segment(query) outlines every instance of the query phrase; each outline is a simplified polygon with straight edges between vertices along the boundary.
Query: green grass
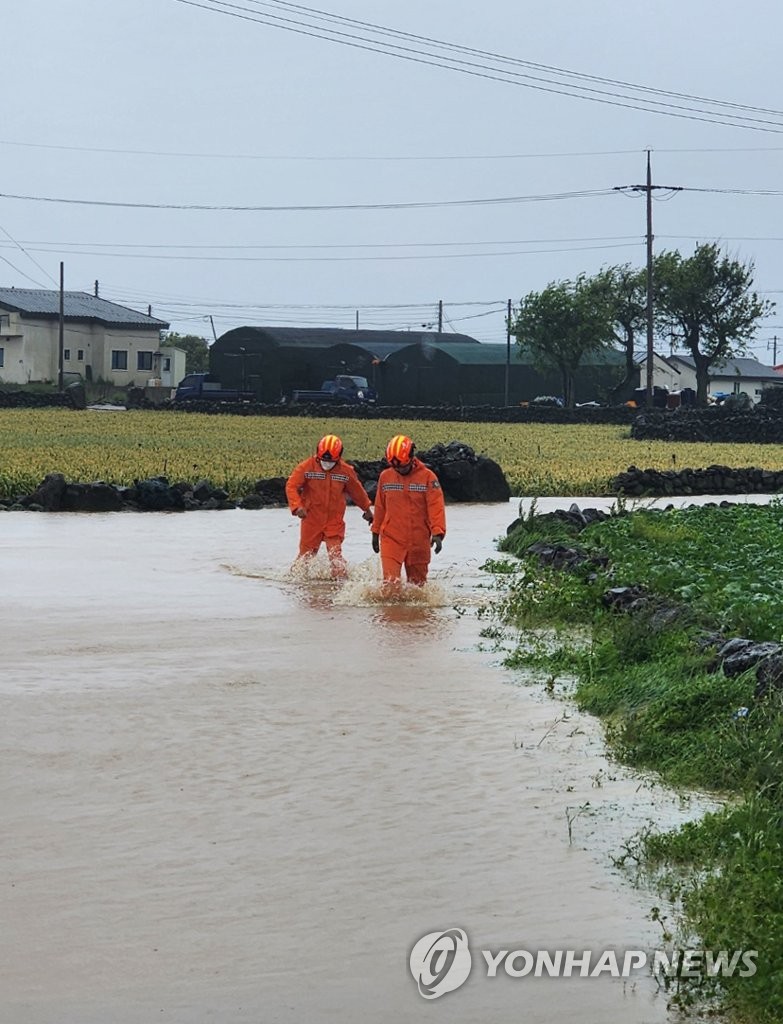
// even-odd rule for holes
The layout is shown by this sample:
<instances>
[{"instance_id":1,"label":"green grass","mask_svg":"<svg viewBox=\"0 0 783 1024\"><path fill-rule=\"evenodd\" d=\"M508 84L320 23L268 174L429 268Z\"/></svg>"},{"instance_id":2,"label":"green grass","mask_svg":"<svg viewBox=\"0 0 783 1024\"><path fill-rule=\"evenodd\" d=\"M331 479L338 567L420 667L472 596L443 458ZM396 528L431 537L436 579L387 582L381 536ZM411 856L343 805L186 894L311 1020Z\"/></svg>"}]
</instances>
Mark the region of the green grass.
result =
<instances>
[{"instance_id":1,"label":"green grass","mask_svg":"<svg viewBox=\"0 0 783 1024\"><path fill-rule=\"evenodd\" d=\"M645 833L639 845L646 863L659 869L664 890L681 900L681 933L698 935L705 949L759 950L757 974L679 990L680 1002L718 997L732 1021L783 1022L783 697L779 692L756 701L753 670L732 679L711 669L712 651L700 649L696 639L706 630L718 629L725 635L780 641L783 631L783 509L778 502L768 506L741 506L661 512L640 511L593 525L577 535L556 525L550 538L609 555L609 569L596 573L594 565L569 574L540 568L523 555L528 544L546 535L546 521L525 520L501 546L524 557L499 608L504 619L523 629L519 650L509 658L511 665L537 663L555 675L566 672L577 678L575 697L581 708L602 718L613 755L633 767L655 771L670 785L720 793L728 798L726 809L668 834ZM630 615L606 611L600 597L608 587L641 584L654 597L647 611ZM540 625L555 626L561 637L560 648L532 650L523 630ZM679 607L677 619L664 625L655 615L661 602ZM567 630L588 624L592 642L569 643ZM751 709L745 718L734 713L741 707Z\"/></svg>"}]
</instances>

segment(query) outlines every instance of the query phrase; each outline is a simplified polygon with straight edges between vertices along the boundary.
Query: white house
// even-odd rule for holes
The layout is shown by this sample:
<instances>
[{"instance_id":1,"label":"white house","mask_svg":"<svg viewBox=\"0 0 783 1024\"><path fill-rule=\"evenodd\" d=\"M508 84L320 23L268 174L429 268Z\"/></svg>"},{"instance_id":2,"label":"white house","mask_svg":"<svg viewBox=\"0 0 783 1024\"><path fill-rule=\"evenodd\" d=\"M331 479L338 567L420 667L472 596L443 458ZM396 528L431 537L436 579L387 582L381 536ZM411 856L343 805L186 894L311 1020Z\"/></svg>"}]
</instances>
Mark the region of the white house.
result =
<instances>
[{"instance_id":1,"label":"white house","mask_svg":"<svg viewBox=\"0 0 783 1024\"><path fill-rule=\"evenodd\" d=\"M653 386L667 389L669 391L680 391L684 388L691 387L695 390L695 371L687 372L685 368L676 366L668 358L653 352ZM634 352L634 361L640 366L640 387L646 387L646 373L647 357L646 352Z\"/></svg>"},{"instance_id":2,"label":"white house","mask_svg":"<svg viewBox=\"0 0 783 1024\"><path fill-rule=\"evenodd\" d=\"M75 373L87 380L104 380L120 387L131 385L145 386L150 379L159 379L164 387L174 387L186 374L184 351L160 344L160 332L168 328L168 323L90 294L81 292L65 292L63 296L64 318L63 372L72 380ZM34 381L57 382L59 374L59 317L60 293L56 290L0 288L0 382L22 384Z\"/></svg>"},{"instance_id":3,"label":"white house","mask_svg":"<svg viewBox=\"0 0 783 1024\"><path fill-rule=\"evenodd\" d=\"M782 385L781 376L771 367L764 365L754 358L748 357L737 357L712 366L709 374L708 393L713 396L717 394L745 394L755 403L759 402L763 388ZM682 385L696 388L695 364L691 356L676 355L669 358L669 362L678 367L683 377L691 375L693 383Z\"/></svg>"},{"instance_id":4,"label":"white house","mask_svg":"<svg viewBox=\"0 0 783 1024\"><path fill-rule=\"evenodd\" d=\"M708 395L745 393L755 403L759 401L763 387L782 386L783 378L774 368L766 366L751 357L737 357L712 366L709 376ZM693 357L686 355L675 355L664 357L655 353L653 368L653 385L673 391L680 391L686 388L696 390L696 371ZM641 381L645 381L645 354L639 354L636 360L641 366Z\"/></svg>"}]
</instances>

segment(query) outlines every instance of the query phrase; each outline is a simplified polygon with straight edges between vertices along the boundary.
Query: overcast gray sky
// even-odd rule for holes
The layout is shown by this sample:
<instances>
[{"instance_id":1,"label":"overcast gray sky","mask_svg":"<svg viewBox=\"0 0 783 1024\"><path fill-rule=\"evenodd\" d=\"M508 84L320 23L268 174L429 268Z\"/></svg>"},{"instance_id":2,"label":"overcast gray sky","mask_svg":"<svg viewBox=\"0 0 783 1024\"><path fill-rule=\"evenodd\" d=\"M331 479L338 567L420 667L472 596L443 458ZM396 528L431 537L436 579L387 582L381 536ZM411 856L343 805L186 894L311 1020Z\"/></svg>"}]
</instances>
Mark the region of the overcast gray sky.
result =
<instances>
[{"instance_id":1,"label":"overcast gray sky","mask_svg":"<svg viewBox=\"0 0 783 1024\"><path fill-rule=\"evenodd\" d=\"M783 102L779 96L783 6L772 1L660 0L654 5L629 5L626 0L534 4L503 0L464 5L448 0L312 0L312 9L503 56L612 80L553 78L550 72L378 33L367 43L367 27L325 20L270 0L148 0L16 0L4 10L5 80L0 140L0 285L55 288L62 259L68 288L91 291L97 278L103 296L167 319L175 330L209 336L243 324L354 326L397 328L434 323L439 298L445 302L445 329L465 331L484 341L504 341L504 305L550 282L616 263L644 264L645 199L603 191L644 181L644 149L652 147L654 182L692 188L783 189ZM654 207L655 246L690 252L697 241L721 241L733 255L756 261L756 287L783 301L783 197L687 192L661 195ZM403 209L267 211L189 210L39 201L45 198L160 205L261 206L383 205L550 195L575 192L600 194L542 201ZM562 95L578 81L615 103L669 102L691 116L682 118ZM617 81L770 110L764 113L629 90ZM771 362L770 340L777 333L783 354L783 308L765 324L754 347L761 360ZM394 44L406 46L416 62L362 48ZM332 25L352 47L313 37ZM420 62L461 59L468 74ZM299 33L260 23L276 14ZM756 131L736 126L730 116L756 118Z\"/></svg>"}]
</instances>

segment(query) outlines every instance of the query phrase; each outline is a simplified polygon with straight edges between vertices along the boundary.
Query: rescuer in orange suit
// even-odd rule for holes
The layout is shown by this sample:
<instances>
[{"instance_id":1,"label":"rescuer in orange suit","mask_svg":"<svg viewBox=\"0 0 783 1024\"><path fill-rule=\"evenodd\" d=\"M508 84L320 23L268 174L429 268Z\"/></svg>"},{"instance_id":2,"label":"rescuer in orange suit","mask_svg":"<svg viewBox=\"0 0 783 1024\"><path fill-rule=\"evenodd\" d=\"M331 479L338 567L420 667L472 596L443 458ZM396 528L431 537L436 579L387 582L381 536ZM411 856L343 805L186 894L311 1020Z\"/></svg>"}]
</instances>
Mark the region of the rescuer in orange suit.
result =
<instances>
[{"instance_id":1,"label":"rescuer in orange suit","mask_svg":"<svg viewBox=\"0 0 783 1024\"><path fill-rule=\"evenodd\" d=\"M337 435L327 435L319 441L315 454L295 467L286 484L286 494L291 513L301 519L299 559L313 557L319 550L321 543L325 543L333 577L343 577L346 573L346 564L342 554L342 544L345 534L346 493L363 512L363 518L371 523L373 519L370 500L358 478L354 467L342 460L343 444Z\"/></svg>"},{"instance_id":2,"label":"rescuer in orange suit","mask_svg":"<svg viewBox=\"0 0 783 1024\"><path fill-rule=\"evenodd\" d=\"M440 553L446 530L444 497L436 474L414 456L415 446L409 437L397 435L389 443L386 450L386 460L390 467L380 473L375 501L375 514L372 525L372 547L376 553L380 552L384 582L399 583L404 564L408 583L423 585L427 579L432 547L436 554Z\"/></svg>"}]
</instances>

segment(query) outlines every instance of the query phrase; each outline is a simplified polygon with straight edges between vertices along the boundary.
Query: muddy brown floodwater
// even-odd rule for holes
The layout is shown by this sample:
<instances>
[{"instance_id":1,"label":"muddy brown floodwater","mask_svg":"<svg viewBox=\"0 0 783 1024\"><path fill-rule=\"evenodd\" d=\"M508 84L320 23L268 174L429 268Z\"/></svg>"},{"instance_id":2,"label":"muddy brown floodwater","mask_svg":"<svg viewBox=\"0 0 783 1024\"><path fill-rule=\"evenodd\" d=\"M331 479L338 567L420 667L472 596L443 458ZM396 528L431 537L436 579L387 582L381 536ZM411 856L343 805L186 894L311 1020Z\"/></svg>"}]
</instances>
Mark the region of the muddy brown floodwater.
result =
<instances>
[{"instance_id":1,"label":"muddy brown floodwater","mask_svg":"<svg viewBox=\"0 0 783 1024\"><path fill-rule=\"evenodd\" d=\"M510 506L451 506L448 535L424 603L384 606L373 600L376 566L358 509L348 510L352 578L344 587L286 576L296 545L296 523L286 511L91 515L3 514L0 544L2 645L0 786L2 805L0 1018L9 1024L88 1024L328 1022L394 1024L417 1021L636 1024L666 1020L665 1003L651 978L486 978L480 949L635 949L657 945L659 934L646 917L655 899L612 867L610 854L649 817L672 823L697 812L666 791L606 761L599 725L479 650L477 608L487 597L478 568L517 511ZM473 972L462 989L430 1002L420 996L407 965L411 947L425 932L464 928L473 951Z\"/></svg>"}]
</instances>

